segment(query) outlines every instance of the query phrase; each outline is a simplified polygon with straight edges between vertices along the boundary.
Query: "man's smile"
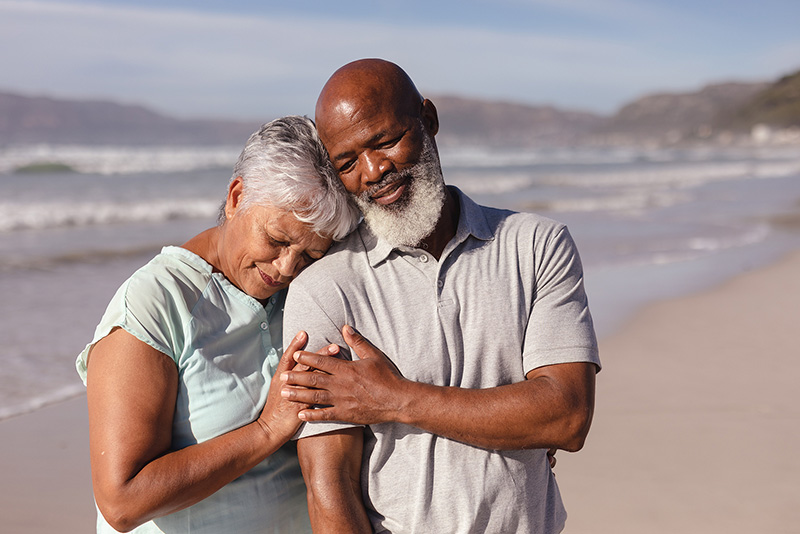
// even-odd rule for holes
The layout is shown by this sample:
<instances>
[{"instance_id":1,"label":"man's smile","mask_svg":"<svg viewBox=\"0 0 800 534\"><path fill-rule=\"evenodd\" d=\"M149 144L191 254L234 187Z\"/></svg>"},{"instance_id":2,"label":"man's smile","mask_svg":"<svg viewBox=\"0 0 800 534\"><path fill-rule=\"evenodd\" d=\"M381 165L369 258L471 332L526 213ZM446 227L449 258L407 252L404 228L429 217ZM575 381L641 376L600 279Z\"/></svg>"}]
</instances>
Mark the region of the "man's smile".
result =
<instances>
[{"instance_id":1,"label":"man's smile","mask_svg":"<svg viewBox=\"0 0 800 534\"><path fill-rule=\"evenodd\" d=\"M406 189L408 182L408 177L402 177L381 188L375 193L370 196L371 200L378 204L387 205L397 201L403 194Z\"/></svg>"}]
</instances>

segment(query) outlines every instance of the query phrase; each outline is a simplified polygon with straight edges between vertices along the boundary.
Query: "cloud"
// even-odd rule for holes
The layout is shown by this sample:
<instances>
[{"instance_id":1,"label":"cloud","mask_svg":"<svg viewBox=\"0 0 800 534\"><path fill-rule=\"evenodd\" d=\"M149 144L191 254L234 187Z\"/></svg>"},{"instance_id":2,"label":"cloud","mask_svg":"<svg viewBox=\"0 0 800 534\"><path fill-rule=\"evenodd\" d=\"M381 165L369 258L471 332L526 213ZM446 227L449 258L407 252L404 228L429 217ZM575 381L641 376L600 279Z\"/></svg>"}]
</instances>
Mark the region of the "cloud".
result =
<instances>
[{"instance_id":1,"label":"cloud","mask_svg":"<svg viewBox=\"0 0 800 534\"><path fill-rule=\"evenodd\" d=\"M363 57L382 57L395 61L407 70L421 90L610 111L625 99L652 88L699 85L706 75L726 69L719 61L711 69L700 54L672 55L669 43L632 40L615 33L469 27L430 20L419 24L296 14L279 16L206 13L184 9L128 7L72 2L0 1L0 48L17 52L0 55L0 67L9 89L57 96L100 97L146 104L167 112L185 116L271 117L289 113L312 113L316 94L330 73L346 62ZM570 0L563 9L592 13L598 10L586 0ZM601 7L613 9L628 0L602 0ZM555 0L528 0L533 3L555 5ZM650 12L640 11L629 16L644 17Z\"/></svg>"}]
</instances>

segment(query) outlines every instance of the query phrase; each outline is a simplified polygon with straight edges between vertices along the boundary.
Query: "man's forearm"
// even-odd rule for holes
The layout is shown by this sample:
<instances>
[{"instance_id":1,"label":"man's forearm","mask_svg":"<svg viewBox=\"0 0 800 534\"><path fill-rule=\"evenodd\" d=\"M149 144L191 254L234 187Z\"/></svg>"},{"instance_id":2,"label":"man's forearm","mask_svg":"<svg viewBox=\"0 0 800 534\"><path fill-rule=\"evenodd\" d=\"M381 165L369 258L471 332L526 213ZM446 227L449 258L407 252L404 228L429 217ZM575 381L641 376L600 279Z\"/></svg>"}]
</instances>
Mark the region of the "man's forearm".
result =
<instances>
[{"instance_id":1,"label":"man's forearm","mask_svg":"<svg viewBox=\"0 0 800 534\"><path fill-rule=\"evenodd\" d=\"M581 449L593 415L596 366L589 362L567 363L546 366L530 371L523 382L482 389L472 389L431 385L405 379L383 353L347 326L343 330L344 339L358 355L358 360L346 361L301 351L295 354L295 360L323 373L289 372L284 374L283 396L293 401L325 406L314 410L303 410L297 415L305 421L345 421L366 425L387 422L403 422L432 433L488 449L558 448L573 451Z\"/></svg>"},{"instance_id":2,"label":"man's forearm","mask_svg":"<svg viewBox=\"0 0 800 534\"><path fill-rule=\"evenodd\" d=\"M309 514L314 534L353 533L371 533L372 529L364 507L360 485L361 454L363 445L362 428L358 427L305 438L298 440L298 454L307 488Z\"/></svg>"},{"instance_id":3,"label":"man's forearm","mask_svg":"<svg viewBox=\"0 0 800 534\"><path fill-rule=\"evenodd\" d=\"M470 389L436 386L415 382L407 382L400 397L402 403L387 416L393 420L414 426L435 434L487 449L558 448L573 451L580 450L590 427L593 410L595 367L591 364L558 364L538 374L529 374L530 378L524 382L486 389Z\"/></svg>"}]
</instances>

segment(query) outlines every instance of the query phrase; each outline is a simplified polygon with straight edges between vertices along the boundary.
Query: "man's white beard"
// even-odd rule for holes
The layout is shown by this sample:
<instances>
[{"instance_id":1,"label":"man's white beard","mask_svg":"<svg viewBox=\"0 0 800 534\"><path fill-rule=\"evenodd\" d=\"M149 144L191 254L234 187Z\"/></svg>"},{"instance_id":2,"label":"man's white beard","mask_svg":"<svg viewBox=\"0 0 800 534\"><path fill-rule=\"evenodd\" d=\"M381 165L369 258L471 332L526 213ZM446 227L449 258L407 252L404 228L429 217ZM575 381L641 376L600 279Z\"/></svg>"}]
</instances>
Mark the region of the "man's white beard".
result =
<instances>
[{"instance_id":1,"label":"man's white beard","mask_svg":"<svg viewBox=\"0 0 800 534\"><path fill-rule=\"evenodd\" d=\"M417 247L422 241L432 233L441 215L446 193L438 155L428 134L424 132L423 150L418 163L400 172L395 172L386 176L379 182L360 195L354 196L354 200L363 213L366 224L378 236L386 241L394 247L401 246ZM389 183L409 177L408 184L402 198L387 206L376 203L369 197Z\"/></svg>"}]
</instances>

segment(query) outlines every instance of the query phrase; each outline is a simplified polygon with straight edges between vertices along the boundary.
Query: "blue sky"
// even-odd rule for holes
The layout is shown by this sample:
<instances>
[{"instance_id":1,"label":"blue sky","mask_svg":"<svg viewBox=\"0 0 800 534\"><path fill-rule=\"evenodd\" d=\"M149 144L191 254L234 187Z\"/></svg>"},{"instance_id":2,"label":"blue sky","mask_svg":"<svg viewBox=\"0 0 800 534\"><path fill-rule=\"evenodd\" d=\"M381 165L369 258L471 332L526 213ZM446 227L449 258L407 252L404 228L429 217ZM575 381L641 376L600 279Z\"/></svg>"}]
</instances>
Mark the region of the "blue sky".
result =
<instances>
[{"instance_id":1,"label":"blue sky","mask_svg":"<svg viewBox=\"0 0 800 534\"><path fill-rule=\"evenodd\" d=\"M382 57L397 62L411 75L423 93L451 94L610 113L632 99L651 92L695 90L710 82L770 80L800 69L800 2L796 0L725 1L721 0L509 0L282 1L204 0L0 1L0 91L80 99L101 99L140 104L179 117L269 118L289 113L312 114L317 93L329 75L344 63L362 57Z\"/></svg>"}]
</instances>

